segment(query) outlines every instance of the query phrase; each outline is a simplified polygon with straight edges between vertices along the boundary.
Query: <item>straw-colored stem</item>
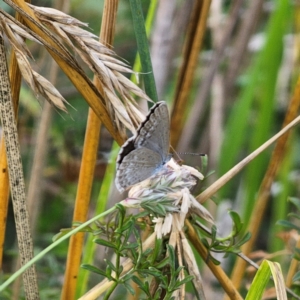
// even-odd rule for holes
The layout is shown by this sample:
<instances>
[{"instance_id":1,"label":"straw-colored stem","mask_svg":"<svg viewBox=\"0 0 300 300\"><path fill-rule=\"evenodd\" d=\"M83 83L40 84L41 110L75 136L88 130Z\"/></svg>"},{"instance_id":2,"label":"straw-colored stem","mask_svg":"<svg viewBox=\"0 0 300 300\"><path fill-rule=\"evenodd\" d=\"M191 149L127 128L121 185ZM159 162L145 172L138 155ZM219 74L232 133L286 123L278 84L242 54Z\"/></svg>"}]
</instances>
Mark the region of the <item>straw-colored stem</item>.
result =
<instances>
[{"instance_id":1,"label":"straw-colored stem","mask_svg":"<svg viewBox=\"0 0 300 300\"><path fill-rule=\"evenodd\" d=\"M240 9L243 4L243 0L236 0L231 2L230 13L224 25L220 26L220 23L223 23L223 19L215 28L211 28L213 35L216 28L221 32L221 39L216 44L217 46L211 59L208 69L204 73L201 81L193 108L184 126L177 149L178 151L182 151L191 145L194 131L192 128L195 128L202 116L205 115L205 103L208 101L212 88L215 88L214 77L218 78L216 75L220 69L220 66L225 57L229 42L238 20L240 16ZM215 113L214 100L211 104L211 114ZM217 139L215 127L214 128L214 137L220 144L221 138ZM210 147L210 152L218 149L214 147ZM222 100L222 97L218 97L217 101ZM212 158L212 153L210 153L210 163ZM216 122L222 122L219 118ZM212 24L217 22L211 20ZM221 86L222 92L223 97L223 89ZM219 81L223 81L219 77ZM213 16L211 13L211 19ZM215 120L211 120L212 123Z\"/></svg>"},{"instance_id":2,"label":"straw-colored stem","mask_svg":"<svg viewBox=\"0 0 300 300\"><path fill-rule=\"evenodd\" d=\"M291 122L290 121L294 118L298 111L300 103L300 78L299 76L295 89L294 94L291 100L283 125L284 128L275 136L272 139L280 137L275 147L266 173L260 188L251 219L247 229L251 234L251 239L242 248L242 252L246 255L251 252L255 243L267 205L269 199L271 186L281 164L289 134L282 135L286 132L300 121L300 116L299 116ZM238 259L232 273L232 279L236 287L240 287L242 276L246 267L246 262L240 259Z\"/></svg>"},{"instance_id":3,"label":"straw-colored stem","mask_svg":"<svg viewBox=\"0 0 300 300\"><path fill-rule=\"evenodd\" d=\"M108 279L104 279L103 281L98 284L89 291L84 295L77 300L92 300L97 298L98 297L110 288L114 283L113 281L108 281ZM143 244L142 247L143 252L150 248L154 249L156 237L156 233L152 233ZM126 259L124 263L122 264L123 270L121 274L121 277L131 270L133 266L132 261L131 259ZM112 271L112 276L114 276L114 274Z\"/></svg>"},{"instance_id":4,"label":"straw-colored stem","mask_svg":"<svg viewBox=\"0 0 300 300\"><path fill-rule=\"evenodd\" d=\"M249 6L245 15L242 19L236 35L236 41L231 53L229 62L228 63L228 70L224 78L225 80L225 94L227 95L226 100L231 94L237 77L242 66L243 66L242 61L248 54L246 50L249 44L250 39L256 26L258 25L258 21L261 16L263 9L264 0L254 0L249 2Z\"/></svg>"},{"instance_id":5,"label":"straw-colored stem","mask_svg":"<svg viewBox=\"0 0 300 300\"><path fill-rule=\"evenodd\" d=\"M184 114L189 93L193 82L193 78L194 74L197 64L198 60L199 52L201 48L204 35L206 28L206 24L211 0L205 0L203 1L196 1L194 9L194 15L191 22L192 26L189 31L189 38L186 43L185 54L184 53L183 63L180 71L178 84L177 85L175 99L175 104L172 113L170 129L171 131L171 139L170 143L172 147L176 148L179 138L181 134L184 122Z\"/></svg>"},{"instance_id":6,"label":"straw-colored stem","mask_svg":"<svg viewBox=\"0 0 300 300\"><path fill-rule=\"evenodd\" d=\"M6 228L6 224L8 207L9 187L8 169L6 156L4 138L1 138L0 149L0 204L0 269L2 269L3 252L4 248L4 244Z\"/></svg>"},{"instance_id":7,"label":"straw-colored stem","mask_svg":"<svg viewBox=\"0 0 300 300\"><path fill-rule=\"evenodd\" d=\"M249 155L229 171L221 177L197 197L197 202L198 200L201 204L207 200L213 196L216 192L236 175L255 158L267 148L277 140L300 122L300 116L299 116L282 129L280 132L275 135L270 139Z\"/></svg>"},{"instance_id":8,"label":"straw-colored stem","mask_svg":"<svg viewBox=\"0 0 300 300\"><path fill-rule=\"evenodd\" d=\"M184 224L187 226L187 236L189 240L193 245L198 252L209 268L221 285L227 294L229 298L233 300L242 299L242 298L232 283L223 270L220 265L216 265L210 260L208 260L208 255L207 250L201 242L195 230L191 224L187 219Z\"/></svg>"},{"instance_id":9,"label":"straw-colored stem","mask_svg":"<svg viewBox=\"0 0 300 300\"><path fill-rule=\"evenodd\" d=\"M87 218L91 192L98 149L101 124L100 120L91 108L89 110L83 152L77 192L73 217L73 221L77 221L84 222ZM79 233L70 238L64 284L61 299L74 299L75 295L78 275L80 265L84 239L84 233ZM118 4L118 0L105 0L100 37L101 42L112 46L116 15ZM97 88L101 90L101 84L95 76L94 81Z\"/></svg>"},{"instance_id":10,"label":"straw-colored stem","mask_svg":"<svg viewBox=\"0 0 300 300\"><path fill-rule=\"evenodd\" d=\"M5 232L8 206L9 192L9 185L8 170L6 153L5 148L4 138L2 135L0 143L0 205L0 269L2 269L3 250L5 237ZM10 77L12 98L16 120L17 120L17 113L18 109L19 95L21 84L21 74L19 70L14 51L12 51L10 62ZM22 21L22 19L17 12L16 17L17 20Z\"/></svg>"},{"instance_id":11,"label":"straw-colored stem","mask_svg":"<svg viewBox=\"0 0 300 300\"><path fill-rule=\"evenodd\" d=\"M47 49L60 67L62 69L96 114L100 118L104 125L116 141L121 145L124 141L120 134L116 130L113 124L113 120L111 120L104 104L103 98L99 92L85 74L73 58L55 37L43 26L40 23L35 16L33 12L26 4L23 0L3 0L9 5L21 13L24 18L26 25L47 43Z\"/></svg>"},{"instance_id":12,"label":"straw-colored stem","mask_svg":"<svg viewBox=\"0 0 300 300\"><path fill-rule=\"evenodd\" d=\"M16 228L19 252L22 266L33 257L33 243L30 231L29 216L26 205L25 188L25 184L21 159L15 115L12 98L5 52L4 41L2 35L0 38L0 79L0 117L2 125L8 164L9 178ZM25 294L28 299L38 299L39 295L36 272L34 265L23 274Z\"/></svg>"},{"instance_id":13,"label":"straw-colored stem","mask_svg":"<svg viewBox=\"0 0 300 300\"><path fill-rule=\"evenodd\" d=\"M286 287L291 287L293 283L293 278L297 271L298 271L299 265L299 260L294 258L292 258L288 272L286 278ZM298 248L299 250L300 246L300 241L299 238L295 247L296 249Z\"/></svg>"}]
</instances>

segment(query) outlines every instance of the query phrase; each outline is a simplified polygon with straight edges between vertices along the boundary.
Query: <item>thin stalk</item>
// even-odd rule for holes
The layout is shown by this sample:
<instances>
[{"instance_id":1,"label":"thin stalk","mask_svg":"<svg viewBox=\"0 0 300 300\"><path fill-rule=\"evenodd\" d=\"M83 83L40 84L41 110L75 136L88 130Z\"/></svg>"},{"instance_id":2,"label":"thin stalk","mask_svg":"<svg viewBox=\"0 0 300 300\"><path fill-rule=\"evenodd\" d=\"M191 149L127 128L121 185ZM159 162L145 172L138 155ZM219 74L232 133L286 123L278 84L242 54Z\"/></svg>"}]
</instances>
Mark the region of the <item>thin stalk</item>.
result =
<instances>
[{"instance_id":1,"label":"thin stalk","mask_svg":"<svg viewBox=\"0 0 300 300\"><path fill-rule=\"evenodd\" d=\"M211 197L223 186L229 181L247 165L268 147L281 137L286 140L287 136L283 136L291 129L295 126L300 123L300 116L299 116L282 129L282 130L270 139L249 155L229 171L221 177L203 192L197 197L197 202L198 200L201 204L207 200Z\"/></svg>"},{"instance_id":2,"label":"thin stalk","mask_svg":"<svg viewBox=\"0 0 300 300\"><path fill-rule=\"evenodd\" d=\"M118 131L117 132L104 104L104 100L102 96L79 66L70 53L66 49L45 26L42 26L35 16L32 10L26 4L23 0L3 0L6 3L22 14L26 24L30 29L36 33L38 38L42 40L50 54L72 82L74 85L83 96L85 100L101 120L110 133L119 145L123 144L123 139Z\"/></svg>"},{"instance_id":3,"label":"thin stalk","mask_svg":"<svg viewBox=\"0 0 300 300\"><path fill-rule=\"evenodd\" d=\"M292 258L287 274L286 279L286 285L288 288L292 286L293 282L293 278L297 271L298 271L299 265L299 260L295 258ZM300 239L298 239L297 244L296 242L295 248L298 249L300 248Z\"/></svg>"},{"instance_id":4,"label":"thin stalk","mask_svg":"<svg viewBox=\"0 0 300 300\"><path fill-rule=\"evenodd\" d=\"M232 299L237 300L241 300L242 298L237 290L232 283L223 270L220 265L215 265L211 260L207 260L208 255L207 250L203 244L201 242L199 237L194 228L188 220L187 221L186 219L185 224L187 227L187 233L188 240L192 243L194 247L200 255L221 285L231 300Z\"/></svg>"},{"instance_id":5,"label":"thin stalk","mask_svg":"<svg viewBox=\"0 0 300 300\"><path fill-rule=\"evenodd\" d=\"M261 185L255 206L252 213L252 217L250 220L247 230L251 232L252 238L241 249L244 254L247 255L251 252L258 235L259 230L269 199L272 184L277 173L278 169L281 164L281 159L285 153L285 149L289 134L285 134L289 129L298 124L300 120L300 116L299 116L291 122L289 121L297 114L300 104L300 78L299 76L295 90L284 121L283 128L277 135L272 138L274 140L275 137L280 138L277 143L273 152L268 168ZM236 287L239 287L241 283L242 278L241 274L244 274L246 264L242 259L238 259L232 273L232 279Z\"/></svg>"},{"instance_id":6,"label":"thin stalk","mask_svg":"<svg viewBox=\"0 0 300 300\"><path fill-rule=\"evenodd\" d=\"M0 145L0 170L3 170L0 173L0 269L2 269L3 250L5 237L8 206L9 194L9 183L8 172L7 159L5 149L5 145L4 138L2 135ZM12 53L10 60L10 72L11 91L13 104L14 108L15 117L17 120L17 115L20 89L21 85L21 74L17 62L14 50ZM22 23L22 19L19 13L17 13L15 18Z\"/></svg>"},{"instance_id":7,"label":"thin stalk","mask_svg":"<svg viewBox=\"0 0 300 300\"><path fill-rule=\"evenodd\" d=\"M192 26L189 31L189 37L186 42L186 47L183 59L183 64L182 64L176 89L175 104L172 112L171 123L171 143L172 147L176 148L183 129L185 112L186 110L188 97L192 85L200 51L204 35L206 31L206 26L211 0L205 0L203 1L195 1L195 6L193 10L194 15L191 19Z\"/></svg>"},{"instance_id":8,"label":"thin stalk","mask_svg":"<svg viewBox=\"0 0 300 300\"><path fill-rule=\"evenodd\" d=\"M155 13L157 5L157 0L152 0L149 7L145 23L145 28L147 37L149 37L150 32L152 28L153 20L155 16ZM138 53L137 53L133 67L133 70L136 72L141 72L142 69L140 57ZM131 75L131 81L133 81L135 83L137 83L136 76Z\"/></svg>"},{"instance_id":9,"label":"thin stalk","mask_svg":"<svg viewBox=\"0 0 300 300\"><path fill-rule=\"evenodd\" d=\"M232 6L230 9L231 11L229 15L225 26L225 30L222 28L222 39L219 44L211 60L210 65L207 72L204 73L198 92L197 99L190 116L182 130L182 134L180 139L180 143L181 147L190 145L193 137L191 128L194 128L197 124L201 115L201 110L203 110L203 103L207 102L209 98L210 91L216 74L219 69L219 67L224 58L226 54L226 50L240 14L240 9L244 1L242 0L237 0L232 2ZM189 67L186 72L191 72ZM180 95L179 91L177 95Z\"/></svg>"},{"instance_id":10,"label":"thin stalk","mask_svg":"<svg viewBox=\"0 0 300 300\"><path fill-rule=\"evenodd\" d=\"M111 156L109 159L109 163L106 169L104 178L101 184L101 188L99 194L95 210L95 214L99 215L104 212L107 206L107 201L109 198L110 188L114 179L115 168L115 164L117 153L119 147L115 141L113 147L111 151ZM94 235L88 235L84 250L84 256L82 260L82 264L93 264L96 249L97 245L94 241ZM78 280L81 284L77 286L76 295L76 299L83 295L87 288L87 284L90 277L91 273L86 270L81 268L79 272Z\"/></svg>"},{"instance_id":11,"label":"thin stalk","mask_svg":"<svg viewBox=\"0 0 300 300\"><path fill-rule=\"evenodd\" d=\"M139 53L141 62L144 79L145 90L147 95L155 102L157 102L158 98L153 71L150 53L148 40L146 32L144 19L140 0L130 0L130 4L132 13L133 22L136 38ZM150 107L152 105L149 103Z\"/></svg>"},{"instance_id":12,"label":"thin stalk","mask_svg":"<svg viewBox=\"0 0 300 300\"><path fill-rule=\"evenodd\" d=\"M1 285L0 286L0 292L4 291L4 289L10 285L16 278L22 274L29 268L42 258L53 249L66 240L86 227L99 219L104 217L111 213L112 213L116 210L116 206L114 206L103 213L94 217L86 222L77 227L58 239L42 251L29 261L10 277Z\"/></svg>"},{"instance_id":13,"label":"thin stalk","mask_svg":"<svg viewBox=\"0 0 300 300\"><path fill-rule=\"evenodd\" d=\"M73 217L73 221L85 221L87 218L95 167L97 156L101 124L101 121L90 107L88 118L84 146L81 167L79 177L78 189L76 197L75 206ZM69 247L65 277L65 285L64 283L61 299L74 299L76 291L76 287L78 276L79 268L81 261L81 256L84 239L84 233L80 233L71 238ZM115 26L116 16L118 5L118 0L105 0L100 37L101 42L112 46ZM98 79L94 76L94 82L98 90L102 91L102 86Z\"/></svg>"},{"instance_id":14,"label":"thin stalk","mask_svg":"<svg viewBox=\"0 0 300 300\"><path fill-rule=\"evenodd\" d=\"M26 204L25 189L25 185L20 150L18 140L18 135L11 93L7 64L3 37L0 35L0 113L6 150L9 172L9 179L16 226L17 237L20 256L22 265L26 264L34 255L33 252L33 243L30 230L29 215ZM28 299L39 299L39 294L35 267L31 266L23 275L25 294Z\"/></svg>"}]
</instances>

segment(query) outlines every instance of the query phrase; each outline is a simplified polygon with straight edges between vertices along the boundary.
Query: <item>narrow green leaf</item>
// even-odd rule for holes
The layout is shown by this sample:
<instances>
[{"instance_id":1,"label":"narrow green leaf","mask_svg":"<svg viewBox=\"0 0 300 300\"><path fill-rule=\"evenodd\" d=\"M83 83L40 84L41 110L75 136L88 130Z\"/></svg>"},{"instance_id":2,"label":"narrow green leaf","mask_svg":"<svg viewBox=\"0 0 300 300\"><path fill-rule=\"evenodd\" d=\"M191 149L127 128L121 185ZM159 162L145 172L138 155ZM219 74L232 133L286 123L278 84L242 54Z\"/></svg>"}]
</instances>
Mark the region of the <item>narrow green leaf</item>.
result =
<instances>
[{"instance_id":1,"label":"narrow green leaf","mask_svg":"<svg viewBox=\"0 0 300 300\"><path fill-rule=\"evenodd\" d=\"M110 188L112 183L114 179L116 158L118 153L119 147L115 141L112 146L112 150L110 156L108 166L107 164L105 175L103 179L96 204L95 213L97 215L104 212L107 206L107 202L109 199ZM93 241L95 236L99 236L98 235L97 231L94 231L93 235L88 235L87 241L85 247L85 253L83 259L83 263L93 264L94 259L97 246ZM76 285L76 294L75 298L78 299L82 295L88 290L88 285L90 273L84 270L80 270L77 281L81 283Z\"/></svg>"},{"instance_id":2,"label":"narrow green leaf","mask_svg":"<svg viewBox=\"0 0 300 300\"><path fill-rule=\"evenodd\" d=\"M288 229L294 229L298 231L299 233L300 231L300 227L298 226L297 226L291 222L286 220L280 220L275 223L278 225L280 225Z\"/></svg>"},{"instance_id":3,"label":"narrow green leaf","mask_svg":"<svg viewBox=\"0 0 300 300\"><path fill-rule=\"evenodd\" d=\"M168 244L167 245L168 252L169 258L169 263L171 271L171 274L175 269L175 261L176 263L175 255L175 251L173 247L174 246L172 246Z\"/></svg>"},{"instance_id":4,"label":"narrow green leaf","mask_svg":"<svg viewBox=\"0 0 300 300\"><path fill-rule=\"evenodd\" d=\"M183 280L177 282L175 286L176 289L180 287L181 285L186 284L189 282L192 282L190 281L194 280L194 276L190 275L186 276Z\"/></svg>"},{"instance_id":5,"label":"narrow green leaf","mask_svg":"<svg viewBox=\"0 0 300 300\"><path fill-rule=\"evenodd\" d=\"M141 62L144 79L145 90L147 95L156 103L158 99L155 82L150 54L148 40L146 32L144 19L140 0L130 0L130 3L133 21L137 44Z\"/></svg>"},{"instance_id":6,"label":"narrow green leaf","mask_svg":"<svg viewBox=\"0 0 300 300\"><path fill-rule=\"evenodd\" d=\"M125 282L123 284L126 288L131 294L131 295L135 295L135 291L131 285L129 283Z\"/></svg>"},{"instance_id":7,"label":"narrow green leaf","mask_svg":"<svg viewBox=\"0 0 300 300\"><path fill-rule=\"evenodd\" d=\"M142 280L140 280L140 278L134 275L133 275L131 279L141 288L143 289L144 284Z\"/></svg>"},{"instance_id":8,"label":"narrow green leaf","mask_svg":"<svg viewBox=\"0 0 300 300\"><path fill-rule=\"evenodd\" d=\"M264 260L257 272L251 285L247 295L246 300L256 300L261 299L264 291L268 283L269 283L271 274L274 282L277 298L283 300L287 300L287 296L286 292L284 279L281 270L280 266L278 263L266 260Z\"/></svg>"},{"instance_id":9,"label":"narrow green leaf","mask_svg":"<svg viewBox=\"0 0 300 300\"><path fill-rule=\"evenodd\" d=\"M238 241L235 245L236 248L239 248L248 241L249 241L251 237L251 233L249 232L247 232L243 237L242 239Z\"/></svg>"},{"instance_id":10,"label":"narrow green leaf","mask_svg":"<svg viewBox=\"0 0 300 300\"><path fill-rule=\"evenodd\" d=\"M81 267L82 268L91 272L99 274L105 277L106 277L106 272L105 272L98 268L94 266L87 264L82 264Z\"/></svg>"},{"instance_id":11,"label":"narrow green leaf","mask_svg":"<svg viewBox=\"0 0 300 300\"><path fill-rule=\"evenodd\" d=\"M234 224L235 228L235 231L237 235L242 229L243 227L243 224L240 217L238 213L234 211L229 211L229 214Z\"/></svg>"},{"instance_id":12,"label":"narrow green leaf","mask_svg":"<svg viewBox=\"0 0 300 300\"><path fill-rule=\"evenodd\" d=\"M149 269L147 270L143 270L143 274L144 273L151 275L155 277L161 277L161 272L155 268L153 267L149 267Z\"/></svg>"},{"instance_id":13,"label":"narrow green leaf","mask_svg":"<svg viewBox=\"0 0 300 300\"><path fill-rule=\"evenodd\" d=\"M107 247L114 249L116 249L116 246L112 243L106 240L101 239L97 238L98 239L94 239L94 242L97 244Z\"/></svg>"},{"instance_id":14,"label":"narrow green leaf","mask_svg":"<svg viewBox=\"0 0 300 300\"><path fill-rule=\"evenodd\" d=\"M117 270L113 263L109 260L106 259L104 260L109 268L115 272L117 272Z\"/></svg>"},{"instance_id":15,"label":"narrow green leaf","mask_svg":"<svg viewBox=\"0 0 300 300\"><path fill-rule=\"evenodd\" d=\"M161 269L167 265L169 264L169 257L167 257L165 258L159 262L160 263L155 264L155 266L157 269Z\"/></svg>"},{"instance_id":16,"label":"narrow green leaf","mask_svg":"<svg viewBox=\"0 0 300 300\"><path fill-rule=\"evenodd\" d=\"M299 271L294 275L293 280L293 282L299 281L300 279L300 271Z\"/></svg>"},{"instance_id":17,"label":"narrow green leaf","mask_svg":"<svg viewBox=\"0 0 300 300\"><path fill-rule=\"evenodd\" d=\"M289 197L288 200L290 202L296 206L298 211L300 211L300 199L295 197Z\"/></svg>"},{"instance_id":18,"label":"narrow green leaf","mask_svg":"<svg viewBox=\"0 0 300 300\"><path fill-rule=\"evenodd\" d=\"M270 281L271 271L267 261L263 261L256 274L248 292L245 300L257 300L262 299L262 296L265 289L269 281Z\"/></svg>"},{"instance_id":19,"label":"narrow green leaf","mask_svg":"<svg viewBox=\"0 0 300 300\"><path fill-rule=\"evenodd\" d=\"M138 243L129 243L125 245L121 248L121 250L126 249L134 249L138 247Z\"/></svg>"},{"instance_id":20,"label":"narrow green leaf","mask_svg":"<svg viewBox=\"0 0 300 300\"><path fill-rule=\"evenodd\" d=\"M293 218L300 219L300 217L299 213L289 213L288 216L289 218Z\"/></svg>"},{"instance_id":21,"label":"narrow green leaf","mask_svg":"<svg viewBox=\"0 0 300 300\"><path fill-rule=\"evenodd\" d=\"M256 67L258 68L257 73L251 75L256 77L255 84L251 98L256 101L253 103L256 115L255 122L250 136L243 131L244 136L249 140L249 153L256 149L273 135L272 128L275 117L276 101L276 91L278 76L282 62L283 49L285 36L290 27L291 13L291 2L278 0L273 2L274 6L267 25L264 46L258 58ZM253 202L267 168L268 156L266 151L254 159L246 170L245 179L246 194L243 203L243 207L244 211L242 215L244 223L247 225L252 214L253 208ZM258 89L257 85L264 88Z\"/></svg>"}]
</instances>

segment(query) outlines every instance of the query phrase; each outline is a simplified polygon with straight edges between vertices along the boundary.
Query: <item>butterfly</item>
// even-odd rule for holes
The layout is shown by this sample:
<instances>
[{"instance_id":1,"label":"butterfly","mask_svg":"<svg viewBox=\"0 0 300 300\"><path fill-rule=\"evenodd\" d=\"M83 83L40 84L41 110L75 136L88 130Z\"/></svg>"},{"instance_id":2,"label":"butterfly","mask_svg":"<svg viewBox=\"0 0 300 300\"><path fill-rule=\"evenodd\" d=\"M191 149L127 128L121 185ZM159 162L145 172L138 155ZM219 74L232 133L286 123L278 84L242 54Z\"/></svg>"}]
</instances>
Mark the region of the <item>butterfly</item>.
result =
<instances>
[{"instance_id":1,"label":"butterfly","mask_svg":"<svg viewBox=\"0 0 300 300\"><path fill-rule=\"evenodd\" d=\"M171 156L169 153L170 125L169 114L167 104L163 101L156 103L150 110L144 121L139 126L135 135L130 138L122 145L117 158L115 185L121 193L129 187L142 181L150 177L158 171L170 160Z\"/></svg>"}]
</instances>

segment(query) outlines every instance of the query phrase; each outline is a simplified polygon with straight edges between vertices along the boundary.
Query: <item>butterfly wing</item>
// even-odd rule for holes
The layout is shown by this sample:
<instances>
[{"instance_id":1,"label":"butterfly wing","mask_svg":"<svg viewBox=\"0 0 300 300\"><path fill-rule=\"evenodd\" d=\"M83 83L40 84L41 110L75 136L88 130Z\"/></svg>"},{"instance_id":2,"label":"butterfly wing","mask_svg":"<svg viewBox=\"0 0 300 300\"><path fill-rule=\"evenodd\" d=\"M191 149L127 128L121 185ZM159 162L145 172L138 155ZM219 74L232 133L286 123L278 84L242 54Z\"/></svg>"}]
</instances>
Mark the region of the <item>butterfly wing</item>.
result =
<instances>
[{"instance_id":1,"label":"butterfly wing","mask_svg":"<svg viewBox=\"0 0 300 300\"><path fill-rule=\"evenodd\" d=\"M142 122L137 131L136 137L134 141L135 148L145 147L154 151L160 154L161 158L162 164L168 160L169 154L170 125L169 119L169 115L167 106L165 102L159 102L153 107L152 107L144 122Z\"/></svg>"},{"instance_id":2,"label":"butterfly wing","mask_svg":"<svg viewBox=\"0 0 300 300\"><path fill-rule=\"evenodd\" d=\"M142 147L134 150L127 154L123 159L121 163L117 166L117 170L115 183L119 191L122 192L129 187L150 177L155 171L155 170L161 166L161 158L160 154L156 152L146 148Z\"/></svg>"},{"instance_id":3,"label":"butterfly wing","mask_svg":"<svg viewBox=\"0 0 300 300\"><path fill-rule=\"evenodd\" d=\"M127 140L121 148L117 160L117 164L116 185L119 190L123 191L130 186L142 181L146 179L155 173L155 171L165 164L170 158L168 154L169 152L169 115L167 106L165 102L158 102L149 112L145 120L140 125L135 135Z\"/></svg>"}]
</instances>

